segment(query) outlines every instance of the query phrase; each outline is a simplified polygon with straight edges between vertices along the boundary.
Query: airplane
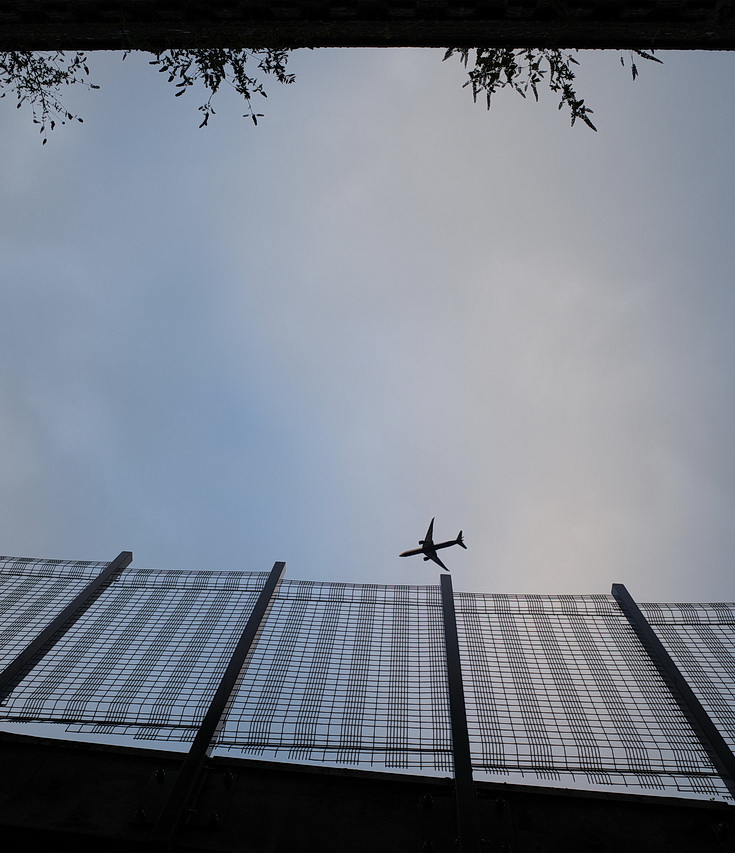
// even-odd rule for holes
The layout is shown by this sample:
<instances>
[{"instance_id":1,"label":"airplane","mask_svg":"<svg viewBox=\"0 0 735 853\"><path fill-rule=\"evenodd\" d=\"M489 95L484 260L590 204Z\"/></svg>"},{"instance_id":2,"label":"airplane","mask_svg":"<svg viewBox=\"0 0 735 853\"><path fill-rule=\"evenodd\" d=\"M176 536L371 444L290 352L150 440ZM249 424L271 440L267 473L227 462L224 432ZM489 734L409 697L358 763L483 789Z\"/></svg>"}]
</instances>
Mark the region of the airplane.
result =
<instances>
[{"instance_id":1,"label":"airplane","mask_svg":"<svg viewBox=\"0 0 735 853\"><path fill-rule=\"evenodd\" d=\"M450 571L439 558L436 553L438 549L446 548L455 545L459 545L466 549L467 546L464 544L462 531L460 531L456 540L448 541L435 544L433 541L433 531L434 519L433 517L424 540L419 540L418 544L423 547L403 552L398 556L405 557L420 554L424 555L424 561L432 560L439 565L445 570Z\"/></svg>"}]
</instances>

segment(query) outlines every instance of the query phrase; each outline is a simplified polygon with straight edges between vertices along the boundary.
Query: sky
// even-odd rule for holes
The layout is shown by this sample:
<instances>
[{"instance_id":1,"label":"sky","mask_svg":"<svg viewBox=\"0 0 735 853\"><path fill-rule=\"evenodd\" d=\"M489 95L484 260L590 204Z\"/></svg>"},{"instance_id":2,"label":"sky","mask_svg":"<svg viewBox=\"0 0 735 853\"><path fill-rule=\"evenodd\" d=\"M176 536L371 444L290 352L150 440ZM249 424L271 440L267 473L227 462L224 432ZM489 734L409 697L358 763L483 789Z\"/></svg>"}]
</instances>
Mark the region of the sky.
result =
<instances>
[{"instance_id":1,"label":"sky","mask_svg":"<svg viewBox=\"0 0 735 853\"><path fill-rule=\"evenodd\" d=\"M613 53L582 53L577 91L593 109L597 133L570 121L550 94L536 104L504 91L489 110L472 101L461 65L436 50L301 50L292 57L293 86L269 85L256 128L233 92L222 93L208 128L201 129L196 92L178 98L144 56L96 55L89 66L99 92L66 92L64 100L85 122L55 129L44 147L31 115L7 97L0 105L0 551L7 555L102 560L131 549L136 567L264 570L285 559L289 579L382 583L437 584L438 566L397 556L420 540L433 516L437 541L464 533L468 549L443 552L458 591L555 594L607 593L620 582L640 601L735 601L735 382L734 214L735 56L726 52L661 53L664 64L640 63L636 82Z\"/></svg>"}]
</instances>

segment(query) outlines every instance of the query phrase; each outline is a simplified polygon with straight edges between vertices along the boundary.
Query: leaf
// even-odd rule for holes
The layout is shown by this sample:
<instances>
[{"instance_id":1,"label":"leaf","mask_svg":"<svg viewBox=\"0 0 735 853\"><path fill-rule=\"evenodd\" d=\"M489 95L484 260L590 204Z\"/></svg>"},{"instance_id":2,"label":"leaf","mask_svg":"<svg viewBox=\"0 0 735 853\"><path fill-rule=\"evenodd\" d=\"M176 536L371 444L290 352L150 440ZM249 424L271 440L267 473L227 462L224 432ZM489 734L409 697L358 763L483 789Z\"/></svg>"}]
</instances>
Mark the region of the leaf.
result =
<instances>
[{"instance_id":1,"label":"leaf","mask_svg":"<svg viewBox=\"0 0 735 853\"><path fill-rule=\"evenodd\" d=\"M645 59L656 62L656 63L663 64L663 61L653 55L653 54L646 51L636 50L635 53Z\"/></svg>"}]
</instances>

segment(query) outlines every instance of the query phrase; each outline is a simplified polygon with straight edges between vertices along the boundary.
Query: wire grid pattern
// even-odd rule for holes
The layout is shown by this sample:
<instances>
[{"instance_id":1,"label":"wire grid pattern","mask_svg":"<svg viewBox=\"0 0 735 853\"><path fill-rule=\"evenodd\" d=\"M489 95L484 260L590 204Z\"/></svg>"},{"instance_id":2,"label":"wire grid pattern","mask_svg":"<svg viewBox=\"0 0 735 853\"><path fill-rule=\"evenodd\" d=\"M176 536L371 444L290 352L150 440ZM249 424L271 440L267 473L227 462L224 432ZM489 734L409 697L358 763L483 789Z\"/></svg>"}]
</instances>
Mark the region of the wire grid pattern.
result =
<instances>
[{"instance_id":1,"label":"wire grid pattern","mask_svg":"<svg viewBox=\"0 0 735 853\"><path fill-rule=\"evenodd\" d=\"M77 732L91 725L91 730L123 733L126 727L146 727L147 735L186 739L186 730L195 730L201 721L268 574L262 573L127 569L106 586L101 595L17 686L0 712L5 719L76 724Z\"/></svg>"},{"instance_id":2,"label":"wire grid pattern","mask_svg":"<svg viewBox=\"0 0 735 853\"><path fill-rule=\"evenodd\" d=\"M455 596L473 766L475 770L493 776L515 774L548 782L633 787L733 799L612 596L485 595L461 593Z\"/></svg>"},{"instance_id":3,"label":"wire grid pattern","mask_svg":"<svg viewBox=\"0 0 735 853\"><path fill-rule=\"evenodd\" d=\"M735 751L735 603L717 603L713 604L641 604L639 607L731 750Z\"/></svg>"},{"instance_id":4,"label":"wire grid pattern","mask_svg":"<svg viewBox=\"0 0 735 853\"><path fill-rule=\"evenodd\" d=\"M10 664L38 635L53 619L56 615L80 593L83 588L109 566L108 562L69 561L0 556L0 671Z\"/></svg>"},{"instance_id":5,"label":"wire grid pattern","mask_svg":"<svg viewBox=\"0 0 735 853\"><path fill-rule=\"evenodd\" d=\"M455 597L473 760L476 774L615 788L632 787L732 799L612 596L514 596L458 593ZM218 735L217 749L244 756L425 772L452 772L450 728L440 588L281 581L240 677ZM70 731L182 742L192 740L265 580L267 573L127 569L109 583L91 606L8 697L0 719L66 723ZM646 605L640 606L726 738L733 742L735 729L735 605ZM79 590L109 564L0 558L0 600L4 609L5 646L13 657Z\"/></svg>"},{"instance_id":6,"label":"wire grid pattern","mask_svg":"<svg viewBox=\"0 0 735 853\"><path fill-rule=\"evenodd\" d=\"M283 581L278 589L265 624L219 735L218 745L230 753L294 761L316 761L367 767L452 772L451 739L440 594L436 586L391 586Z\"/></svg>"}]
</instances>

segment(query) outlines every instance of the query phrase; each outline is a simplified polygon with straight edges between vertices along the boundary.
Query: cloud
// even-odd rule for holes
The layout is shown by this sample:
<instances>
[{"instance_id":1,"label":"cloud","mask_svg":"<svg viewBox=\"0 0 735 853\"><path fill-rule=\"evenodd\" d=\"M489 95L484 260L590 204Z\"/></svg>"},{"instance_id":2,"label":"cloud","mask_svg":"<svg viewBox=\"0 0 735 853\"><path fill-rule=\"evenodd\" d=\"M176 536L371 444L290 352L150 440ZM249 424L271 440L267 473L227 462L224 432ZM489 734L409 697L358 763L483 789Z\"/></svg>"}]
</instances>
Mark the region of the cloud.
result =
<instances>
[{"instance_id":1,"label":"cloud","mask_svg":"<svg viewBox=\"0 0 735 853\"><path fill-rule=\"evenodd\" d=\"M110 96L64 144L21 149L19 124L6 133L1 295L5 463L22 501L4 493L11 541L33 553L36 541L96 558L126 546L159 566L260 567L287 558L291 577L392 582L435 582L423 564L396 560L437 515L437 535L453 536L463 526L470 549L454 558L460 588L512 592L602 592L619 579L649 597L733 597L727 566L733 543L726 508L735 496L729 437L732 433L730 247L731 197L726 132L686 132L667 89L704 75L704 65L681 73L674 62L633 91L608 86L608 71L591 59L590 98L608 121L599 135L567 127L551 100L537 108L508 94L488 114L461 89L462 69L440 63L440 52L316 52L297 55L298 83L269 95L267 116L256 130L243 121L228 95L209 129L197 132L191 113L133 56L124 66L103 65Z\"/></svg>"}]
</instances>

